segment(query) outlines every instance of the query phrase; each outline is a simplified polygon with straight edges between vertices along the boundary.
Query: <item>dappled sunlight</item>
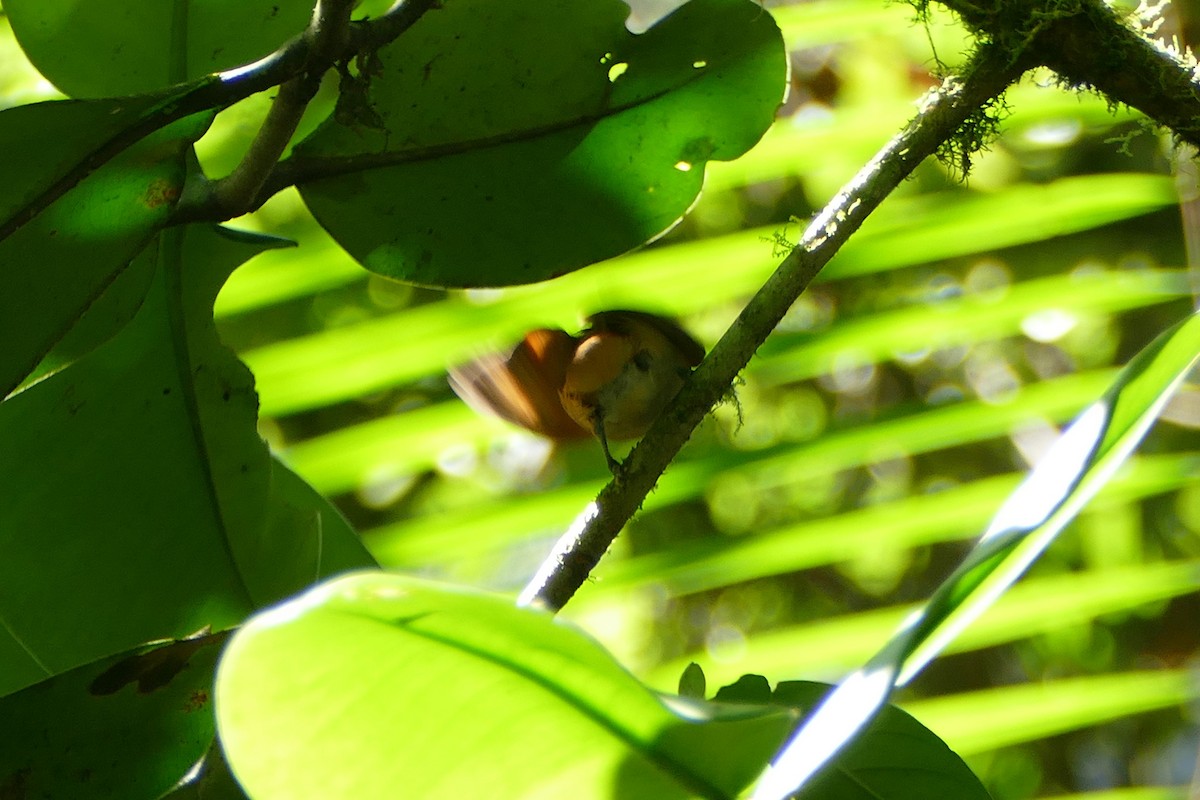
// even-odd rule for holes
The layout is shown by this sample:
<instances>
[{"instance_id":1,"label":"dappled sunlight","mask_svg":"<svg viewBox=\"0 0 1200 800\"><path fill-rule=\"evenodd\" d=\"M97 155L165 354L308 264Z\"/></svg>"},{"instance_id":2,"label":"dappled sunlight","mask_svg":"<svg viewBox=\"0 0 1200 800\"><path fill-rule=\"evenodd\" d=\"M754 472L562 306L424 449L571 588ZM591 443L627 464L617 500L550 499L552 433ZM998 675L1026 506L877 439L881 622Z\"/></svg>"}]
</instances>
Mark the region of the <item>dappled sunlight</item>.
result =
<instances>
[{"instance_id":1,"label":"dappled sunlight","mask_svg":"<svg viewBox=\"0 0 1200 800\"><path fill-rule=\"evenodd\" d=\"M870 718L888 698L895 675L890 666L886 665L869 666L845 679L834 692L819 705L805 724L789 741L782 752L772 762L757 785L752 796L753 800L784 800L818 771Z\"/></svg>"}]
</instances>

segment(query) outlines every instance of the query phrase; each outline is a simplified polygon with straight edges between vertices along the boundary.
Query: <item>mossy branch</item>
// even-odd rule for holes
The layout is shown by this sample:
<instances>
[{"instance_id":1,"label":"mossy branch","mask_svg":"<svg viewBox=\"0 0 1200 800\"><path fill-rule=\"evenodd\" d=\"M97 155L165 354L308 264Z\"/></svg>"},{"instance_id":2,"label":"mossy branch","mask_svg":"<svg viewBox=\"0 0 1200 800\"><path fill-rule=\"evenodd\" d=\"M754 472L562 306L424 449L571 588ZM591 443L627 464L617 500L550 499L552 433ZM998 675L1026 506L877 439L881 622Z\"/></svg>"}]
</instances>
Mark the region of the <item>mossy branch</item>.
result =
<instances>
[{"instance_id":1,"label":"mossy branch","mask_svg":"<svg viewBox=\"0 0 1200 800\"><path fill-rule=\"evenodd\" d=\"M955 12L978 37L1008 49L1014 62L1028 67L1044 66L1056 71L1070 86L1096 89L1114 103L1122 103L1140 111L1187 142L1200 147L1200 86L1196 81L1196 66L1193 59L1158 47L1130 25L1114 10L1098 0L939 0L945 6Z\"/></svg>"},{"instance_id":2,"label":"mossy branch","mask_svg":"<svg viewBox=\"0 0 1200 800\"><path fill-rule=\"evenodd\" d=\"M858 173L810 224L800 242L748 304L690 378L671 407L664 412L626 460L620 479L609 483L570 528L520 596L520 603L557 611L574 595L704 416L722 398L751 357L820 270L867 217L925 158L931 155L957 132L969 116L995 99L1022 73L1003 49L990 44L981 48L960 79L949 79L928 100L921 112Z\"/></svg>"}]
</instances>

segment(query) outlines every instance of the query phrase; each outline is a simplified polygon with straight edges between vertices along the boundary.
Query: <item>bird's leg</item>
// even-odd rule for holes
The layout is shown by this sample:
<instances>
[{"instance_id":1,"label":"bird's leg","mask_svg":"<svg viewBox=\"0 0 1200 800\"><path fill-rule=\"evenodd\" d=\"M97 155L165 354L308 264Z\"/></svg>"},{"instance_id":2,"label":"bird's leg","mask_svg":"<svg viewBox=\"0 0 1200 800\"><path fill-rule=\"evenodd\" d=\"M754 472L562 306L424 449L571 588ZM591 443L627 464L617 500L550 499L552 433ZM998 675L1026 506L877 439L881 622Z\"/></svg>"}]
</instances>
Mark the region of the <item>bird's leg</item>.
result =
<instances>
[{"instance_id":1,"label":"bird's leg","mask_svg":"<svg viewBox=\"0 0 1200 800\"><path fill-rule=\"evenodd\" d=\"M624 472L624 468L623 464L612 456L604 429L603 417L599 409L595 409L592 418L594 432L601 445L610 471L617 480L621 479Z\"/></svg>"}]
</instances>

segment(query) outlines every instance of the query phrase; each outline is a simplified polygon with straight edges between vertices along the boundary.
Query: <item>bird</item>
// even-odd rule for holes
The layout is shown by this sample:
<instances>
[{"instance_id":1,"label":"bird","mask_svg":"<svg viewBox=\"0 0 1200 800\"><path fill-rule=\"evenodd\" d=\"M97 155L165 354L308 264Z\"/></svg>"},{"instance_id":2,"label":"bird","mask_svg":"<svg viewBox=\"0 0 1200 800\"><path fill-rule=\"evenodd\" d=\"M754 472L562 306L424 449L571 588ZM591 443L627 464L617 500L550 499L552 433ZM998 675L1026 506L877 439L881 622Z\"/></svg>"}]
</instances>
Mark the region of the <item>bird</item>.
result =
<instances>
[{"instance_id":1,"label":"bird","mask_svg":"<svg viewBox=\"0 0 1200 800\"><path fill-rule=\"evenodd\" d=\"M587 327L574 336L561 329L542 328L530 331L508 354L489 353L449 370L449 384L456 394L478 412L494 416L556 441L570 441L595 436L600 442L610 471L619 478L623 466L611 454L609 442L640 438L680 390L688 373L704 358L705 348L673 320L643 311L608 310L587 317Z\"/></svg>"}]
</instances>

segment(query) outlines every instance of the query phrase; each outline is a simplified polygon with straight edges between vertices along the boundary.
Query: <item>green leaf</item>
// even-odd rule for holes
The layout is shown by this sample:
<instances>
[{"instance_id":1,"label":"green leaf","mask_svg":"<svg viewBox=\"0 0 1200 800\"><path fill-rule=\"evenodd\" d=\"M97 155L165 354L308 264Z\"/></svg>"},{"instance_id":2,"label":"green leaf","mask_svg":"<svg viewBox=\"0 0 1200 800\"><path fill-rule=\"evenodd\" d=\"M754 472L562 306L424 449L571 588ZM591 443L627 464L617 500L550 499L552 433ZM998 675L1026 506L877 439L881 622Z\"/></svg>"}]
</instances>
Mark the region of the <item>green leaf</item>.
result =
<instances>
[{"instance_id":1,"label":"green leaf","mask_svg":"<svg viewBox=\"0 0 1200 800\"><path fill-rule=\"evenodd\" d=\"M229 769L218 742L214 739L213 744L192 780L182 784L168 794L163 796L160 800L249 800Z\"/></svg>"},{"instance_id":2,"label":"green leaf","mask_svg":"<svg viewBox=\"0 0 1200 800\"><path fill-rule=\"evenodd\" d=\"M243 569L254 571L249 583L256 605L263 605L283 599L327 577L349 570L376 565L347 521L329 501L277 459L272 458L271 492L268 502L268 516L262 536L248 538L254 553L247 553L242 560Z\"/></svg>"},{"instance_id":3,"label":"green leaf","mask_svg":"<svg viewBox=\"0 0 1200 800\"><path fill-rule=\"evenodd\" d=\"M974 754L1046 738L1137 714L1183 706L1200 696L1194 671L1186 668L1150 670L1062 679L993 688L980 691L921 700L906 704L911 713L941 733L956 749L965 754Z\"/></svg>"},{"instance_id":4,"label":"green leaf","mask_svg":"<svg viewBox=\"0 0 1200 800\"><path fill-rule=\"evenodd\" d=\"M615 0L600 0L580 6L544 0L505 4L464 0L425 15L400 41L378 52L382 72L370 82L370 99L378 130L337 114L297 148L297 166L335 176L301 185L301 192L319 222L361 263L372 271L422 284L449 286L495 286L537 282L631 250L670 229L693 203L701 187L706 161L734 159L750 148L769 126L783 95L786 63L778 28L759 4L745 0L693 0L642 35L634 36L623 25L629 7Z\"/></svg>"},{"instance_id":5,"label":"green leaf","mask_svg":"<svg viewBox=\"0 0 1200 800\"><path fill-rule=\"evenodd\" d=\"M202 3L143 2L139 0L111 0L101 3L79 3L72 0L9 0L3 4L19 43L39 71L66 94L75 97L99 97L145 93L256 60L268 54L304 29L312 13L312 2L265 0L208 0Z\"/></svg>"},{"instance_id":6,"label":"green leaf","mask_svg":"<svg viewBox=\"0 0 1200 800\"><path fill-rule=\"evenodd\" d=\"M395 575L363 573L332 581L253 619L233 637L217 674L217 715L220 737L234 774L255 800L353 797L362 800L395 797L399 786L405 796L425 798L628 797L731 797L753 780L793 717L779 711L685 703L678 714L631 676L593 641L542 612L517 608L503 599Z\"/></svg>"},{"instance_id":7,"label":"green leaf","mask_svg":"<svg viewBox=\"0 0 1200 800\"><path fill-rule=\"evenodd\" d=\"M82 666L0 700L0 797L155 800L176 785L208 749L216 731L210 701L213 676L225 634L214 634L145 647Z\"/></svg>"},{"instance_id":8,"label":"green leaf","mask_svg":"<svg viewBox=\"0 0 1200 800\"><path fill-rule=\"evenodd\" d=\"M940 586L923 610L907 619L899 631L868 664L845 680L789 741L755 791L756 800L784 798L804 784L879 709L894 687L910 679L1014 582L1133 452L1170 396L1200 356L1200 315L1195 313L1155 339L1124 368L1103 398L1078 416L1032 472L1001 507L976 547L960 567Z\"/></svg>"},{"instance_id":9,"label":"green leaf","mask_svg":"<svg viewBox=\"0 0 1200 800\"><path fill-rule=\"evenodd\" d=\"M803 794L805 798L837 800L917 800L925 798L953 798L957 800L989 800L989 794L979 780L958 755L928 728L908 713L894 706L885 706L880 713L838 757L836 763L818 777ZM831 687L825 684L805 681L786 681L778 683L771 701L811 711Z\"/></svg>"},{"instance_id":10,"label":"green leaf","mask_svg":"<svg viewBox=\"0 0 1200 800\"><path fill-rule=\"evenodd\" d=\"M706 682L703 670L697 662L690 662L681 674L678 684L678 693L682 696L700 700L706 699Z\"/></svg>"},{"instance_id":11,"label":"green leaf","mask_svg":"<svg viewBox=\"0 0 1200 800\"><path fill-rule=\"evenodd\" d=\"M156 97L152 103L143 100L45 103L0 113L0 143L13 166L14 181L0 188L0 217L14 232L0 239L0 339L6 343L0 356L0 395L7 395L70 328L89 305L108 292L107 311L99 312L97 317L124 316L139 304L148 284L145 273L120 280L131 261L169 217L184 183L183 148L203 133L211 117L202 113L165 127L101 166L44 208L34 203L79 164L86 164L100 146L164 101ZM112 325L92 323L92 332L75 340L86 349L112 332ZM110 313L114 305L125 311Z\"/></svg>"},{"instance_id":12,"label":"green leaf","mask_svg":"<svg viewBox=\"0 0 1200 800\"><path fill-rule=\"evenodd\" d=\"M208 625L217 630L237 623L254 605L269 602L330 572L371 563L337 515L288 472L273 465L256 431L256 398L250 373L218 340L210 311L219 286L236 265L279 240L199 226L168 231L156 241L157 269L149 294L130 325L82 360L0 404L0 478L10 498L0 508L0 581L6 589L0 599L0 694L101 657L152 640L179 637Z\"/></svg>"},{"instance_id":13,"label":"green leaf","mask_svg":"<svg viewBox=\"0 0 1200 800\"><path fill-rule=\"evenodd\" d=\"M0 112L0 145L7 156L5 181L0 191L0 219L7 220L107 141L131 127L160 102L161 97L144 96L86 101L53 101L15 107Z\"/></svg>"},{"instance_id":14,"label":"green leaf","mask_svg":"<svg viewBox=\"0 0 1200 800\"><path fill-rule=\"evenodd\" d=\"M754 292L778 264L767 239L779 229L761 228L708 239L646 249L534 287L509 290L493 302L465 307L461 298L453 297L362 322L264 345L243 354L258 379L265 415L291 414L385 389L444 370L446 366L476 354L481 341L501 344L518 340L528 329L550 325L576 330L584 314L599 310L596 286L602 286L607 307L651 308L674 315L697 313L736 295ZM820 276L821 280L871 273L1064 235L1118 219L1126 219L1177 202L1170 179L1141 173L1064 179L1032 190L1022 187L976 198L947 192L915 199L891 197ZM1081 313L1167 299L1172 288L1186 282L1184 274L1156 270L1147 275L1110 271L1094 276L1062 277L1037 284L1049 297L1015 286L1013 302ZM929 314L927 303L916 304L925 319L925 333L942 341L962 341L999 330L1019 331L1019 319L1004 313L1008 298L1002 298L990 312L971 301L956 306L960 314ZM334 273L281 261L259 279L251 272L245 294L262 296L268 283L284 293L294 280L311 285L346 274L346 265L321 255ZM868 354L905 332L893 326L912 321L913 313L899 312L882 338L867 321L831 330L839 342ZM818 360L826 356L824 337L817 337L796 352L792 364L808 365L808 346ZM253 302L253 296L238 300L240 271L231 280L230 305ZM978 312L980 322L964 326L962 337L952 333L962 317ZM936 237L913 236L912 230L938 231ZM958 233L955 224L970 226L969 236ZM961 201L971 210L968 215L956 208Z\"/></svg>"}]
</instances>

